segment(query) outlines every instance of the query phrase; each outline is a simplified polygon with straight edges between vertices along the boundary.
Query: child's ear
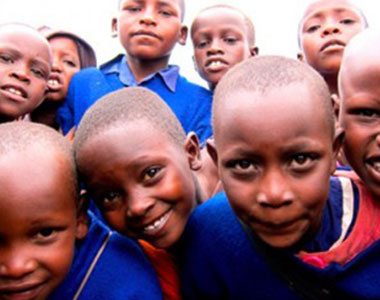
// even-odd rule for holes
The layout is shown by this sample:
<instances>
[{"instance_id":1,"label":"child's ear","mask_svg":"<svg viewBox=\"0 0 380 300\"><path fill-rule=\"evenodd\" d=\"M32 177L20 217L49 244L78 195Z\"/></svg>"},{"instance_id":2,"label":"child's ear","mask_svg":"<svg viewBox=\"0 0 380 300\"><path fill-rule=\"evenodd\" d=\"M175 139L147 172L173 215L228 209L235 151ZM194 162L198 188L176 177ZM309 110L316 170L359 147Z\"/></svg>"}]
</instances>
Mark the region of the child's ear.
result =
<instances>
[{"instance_id":1,"label":"child's ear","mask_svg":"<svg viewBox=\"0 0 380 300\"><path fill-rule=\"evenodd\" d=\"M113 17L111 23L111 37L117 37L118 33L118 22L116 17Z\"/></svg>"},{"instance_id":2,"label":"child's ear","mask_svg":"<svg viewBox=\"0 0 380 300\"><path fill-rule=\"evenodd\" d=\"M82 191L79 197L79 201L77 209L77 217L76 234L76 238L79 240L84 239L88 232L88 217L87 213L89 200L86 192Z\"/></svg>"},{"instance_id":3,"label":"child's ear","mask_svg":"<svg viewBox=\"0 0 380 300\"><path fill-rule=\"evenodd\" d=\"M217 151L215 145L215 140L212 138L211 138L206 141L206 145L208 153L212 159L215 165L218 166L217 162L218 160Z\"/></svg>"},{"instance_id":4,"label":"child's ear","mask_svg":"<svg viewBox=\"0 0 380 300\"><path fill-rule=\"evenodd\" d=\"M255 46L254 46L250 48L250 54L252 57L258 55L259 53L259 48Z\"/></svg>"},{"instance_id":5,"label":"child's ear","mask_svg":"<svg viewBox=\"0 0 380 300\"><path fill-rule=\"evenodd\" d=\"M343 129L344 128L338 127L335 130L335 135L333 143L333 153L334 157L330 172L332 174L335 172L336 168L336 164L338 157L340 151L345 137L345 133Z\"/></svg>"},{"instance_id":6,"label":"child's ear","mask_svg":"<svg viewBox=\"0 0 380 300\"><path fill-rule=\"evenodd\" d=\"M187 26L183 25L182 24L179 35L178 42L181 45L185 45L186 43L188 32L188 30Z\"/></svg>"},{"instance_id":7,"label":"child's ear","mask_svg":"<svg viewBox=\"0 0 380 300\"><path fill-rule=\"evenodd\" d=\"M190 168L194 171L198 170L202 167L200 152L200 144L197 136L194 132L190 132L187 136L185 141L184 148L187 154Z\"/></svg>"},{"instance_id":8,"label":"child's ear","mask_svg":"<svg viewBox=\"0 0 380 300\"><path fill-rule=\"evenodd\" d=\"M300 52L298 53L297 54L297 59L302 62L304 62L304 55Z\"/></svg>"},{"instance_id":9,"label":"child's ear","mask_svg":"<svg viewBox=\"0 0 380 300\"><path fill-rule=\"evenodd\" d=\"M192 58L193 64L196 72L199 73L198 70L199 72L195 57L193 54Z\"/></svg>"},{"instance_id":10,"label":"child's ear","mask_svg":"<svg viewBox=\"0 0 380 300\"><path fill-rule=\"evenodd\" d=\"M332 94L331 96L331 100L333 108L334 115L336 120L340 119L339 118L340 104L341 100L337 94Z\"/></svg>"}]
</instances>

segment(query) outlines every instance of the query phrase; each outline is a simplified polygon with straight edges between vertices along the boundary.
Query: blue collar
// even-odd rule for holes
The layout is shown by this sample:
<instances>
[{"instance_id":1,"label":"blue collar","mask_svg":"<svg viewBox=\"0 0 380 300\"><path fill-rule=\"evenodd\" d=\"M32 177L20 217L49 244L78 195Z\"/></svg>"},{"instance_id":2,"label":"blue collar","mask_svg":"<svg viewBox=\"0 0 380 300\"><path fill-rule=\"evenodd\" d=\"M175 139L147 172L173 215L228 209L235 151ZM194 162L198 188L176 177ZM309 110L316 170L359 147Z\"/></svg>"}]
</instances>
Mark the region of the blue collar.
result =
<instances>
[{"instance_id":1,"label":"blue collar","mask_svg":"<svg viewBox=\"0 0 380 300\"><path fill-rule=\"evenodd\" d=\"M137 86L143 83L148 81L154 77L158 75L162 78L166 86L174 93L176 89L177 80L179 76L179 66L169 65L168 67L146 77L139 83L137 83L133 74L127 63L126 56L124 55L119 55L113 59L109 62L101 66L102 71L106 74L117 73L120 80L125 86Z\"/></svg>"}]
</instances>

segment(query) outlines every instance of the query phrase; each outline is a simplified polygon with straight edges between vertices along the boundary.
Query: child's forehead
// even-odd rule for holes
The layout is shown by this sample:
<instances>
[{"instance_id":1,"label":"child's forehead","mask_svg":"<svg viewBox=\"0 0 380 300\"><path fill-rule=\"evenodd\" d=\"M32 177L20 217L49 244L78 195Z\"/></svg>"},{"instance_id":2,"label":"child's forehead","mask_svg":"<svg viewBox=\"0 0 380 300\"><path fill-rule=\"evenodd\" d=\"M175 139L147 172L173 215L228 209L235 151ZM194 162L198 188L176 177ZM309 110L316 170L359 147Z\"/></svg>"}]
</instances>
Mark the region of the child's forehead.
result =
<instances>
[{"instance_id":1,"label":"child's forehead","mask_svg":"<svg viewBox=\"0 0 380 300\"><path fill-rule=\"evenodd\" d=\"M303 22L311 18L320 16L320 15L331 12L342 13L340 12L348 11L357 14L358 16L362 16L360 12L352 2L344 0L320 0L314 2L307 7L303 16L302 21Z\"/></svg>"}]
</instances>

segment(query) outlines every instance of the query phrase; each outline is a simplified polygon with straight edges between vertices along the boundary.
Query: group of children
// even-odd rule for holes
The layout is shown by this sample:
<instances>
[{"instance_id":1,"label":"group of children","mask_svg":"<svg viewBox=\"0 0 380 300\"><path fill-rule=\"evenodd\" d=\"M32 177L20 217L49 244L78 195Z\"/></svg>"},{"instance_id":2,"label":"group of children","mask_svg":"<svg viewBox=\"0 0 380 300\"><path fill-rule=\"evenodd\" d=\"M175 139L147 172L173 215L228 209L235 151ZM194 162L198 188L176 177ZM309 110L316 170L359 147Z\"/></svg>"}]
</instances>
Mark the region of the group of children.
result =
<instances>
[{"instance_id":1,"label":"group of children","mask_svg":"<svg viewBox=\"0 0 380 300\"><path fill-rule=\"evenodd\" d=\"M197 15L190 29L196 69L210 88L205 89L190 82L180 75L178 67L169 64L170 55L176 43L185 44L188 31L183 24L185 5L184 0L120 0L118 16L111 23L126 52L97 68L95 52L86 41L72 33L43 27L39 31L22 24L0 25L0 121L0 208L0 299L380 299L380 202L380 139L379 66L380 34L370 29L362 11L347 0L318 0L309 5L299 24L299 60L277 56L260 56L255 41L255 30L251 21L241 10L225 5L209 6Z\"/></svg>"}]
</instances>

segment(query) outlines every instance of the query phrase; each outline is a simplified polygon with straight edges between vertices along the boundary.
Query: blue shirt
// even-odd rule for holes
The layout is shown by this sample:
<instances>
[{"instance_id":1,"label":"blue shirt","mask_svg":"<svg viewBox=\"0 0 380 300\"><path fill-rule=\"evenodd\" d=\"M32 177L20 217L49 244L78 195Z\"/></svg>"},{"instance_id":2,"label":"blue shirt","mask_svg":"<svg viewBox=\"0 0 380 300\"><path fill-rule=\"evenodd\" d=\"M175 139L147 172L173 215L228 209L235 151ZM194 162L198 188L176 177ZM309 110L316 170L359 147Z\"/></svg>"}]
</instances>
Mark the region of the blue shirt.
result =
<instances>
[{"instance_id":1,"label":"blue shirt","mask_svg":"<svg viewBox=\"0 0 380 300\"><path fill-rule=\"evenodd\" d=\"M179 74L179 68L175 66L169 66L169 67L149 76L142 81L138 85L147 88L157 93L167 104L173 111L181 123L186 133L193 131L197 134L201 142L203 142L212 135L211 122L211 115L212 93L204 88L188 81ZM125 87L137 85L137 83L127 63L124 55L120 55L98 68L90 68L84 69L74 75L70 84L67 97L65 102L59 110L57 114L57 120L64 133L67 133L73 126L77 126L86 110L94 103L103 96L114 91Z\"/></svg>"},{"instance_id":2,"label":"blue shirt","mask_svg":"<svg viewBox=\"0 0 380 300\"><path fill-rule=\"evenodd\" d=\"M380 297L380 280L380 259L376 259L376 251L366 257L369 262L365 262L359 257L352 262L344 266L333 263L325 269L318 269L304 263L294 255L293 250L281 250L270 247L262 242L253 234L244 228L230 206L225 194L221 193L198 207L190 218L180 244L179 259L181 270L181 281L185 299L258 299L262 300L283 299L300 299L300 291L295 289L295 278L317 287L317 290L339 296L331 299L351 299L350 295L354 293L361 296L356 299L368 299L362 296L371 292ZM342 221L342 209L345 195L341 187L341 181L331 178L329 198L324 209L321 229L314 238L314 245L306 245L316 251L322 251L326 247L331 247L333 242L341 236L344 225ZM280 272L274 265L281 267L286 272ZM353 197L358 197L357 191L353 193ZM312 299L322 299L317 296ZM285 278L284 273L290 277ZM380 248L380 244L375 247Z\"/></svg>"}]
</instances>

